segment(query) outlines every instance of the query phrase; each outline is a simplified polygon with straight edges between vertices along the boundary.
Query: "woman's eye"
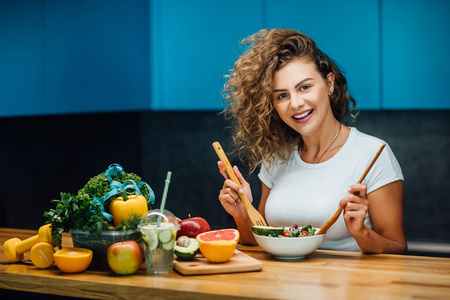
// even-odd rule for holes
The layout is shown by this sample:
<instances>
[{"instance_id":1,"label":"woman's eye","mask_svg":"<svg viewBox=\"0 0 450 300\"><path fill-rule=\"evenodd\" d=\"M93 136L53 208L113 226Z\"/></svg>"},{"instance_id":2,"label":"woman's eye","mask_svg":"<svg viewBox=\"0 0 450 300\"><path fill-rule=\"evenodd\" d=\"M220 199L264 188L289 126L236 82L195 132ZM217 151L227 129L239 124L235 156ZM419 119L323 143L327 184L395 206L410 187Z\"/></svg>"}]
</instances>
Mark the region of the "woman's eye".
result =
<instances>
[{"instance_id":1,"label":"woman's eye","mask_svg":"<svg viewBox=\"0 0 450 300\"><path fill-rule=\"evenodd\" d=\"M302 91L308 90L311 86L307 85L303 85L305 86L301 86L300 89Z\"/></svg>"},{"instance_id":2,"label":"woman's eye","mask_svg":"<svg viewBox=\"0 0 450 300\"><path fill-rule=\"evenodd\" d=\"M278 93L277 99L282 99L288 96L288 94L286 93L280 93L279 95Z\"/></svg>"}]
</instances>

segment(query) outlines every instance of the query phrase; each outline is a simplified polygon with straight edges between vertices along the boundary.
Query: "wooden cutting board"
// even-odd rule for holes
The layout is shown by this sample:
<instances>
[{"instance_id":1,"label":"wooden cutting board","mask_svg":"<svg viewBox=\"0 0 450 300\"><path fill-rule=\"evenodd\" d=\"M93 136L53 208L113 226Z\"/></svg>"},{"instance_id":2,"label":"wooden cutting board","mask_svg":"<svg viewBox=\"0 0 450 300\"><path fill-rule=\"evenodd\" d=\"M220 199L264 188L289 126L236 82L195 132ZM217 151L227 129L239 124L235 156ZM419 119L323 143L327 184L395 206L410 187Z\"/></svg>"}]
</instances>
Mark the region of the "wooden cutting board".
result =
<instances>
[{"instance_id":1,"label":"wooden cutting board","mask_svg":"<svg viewBox=\"0 0 450 300\"><path fill-rule=\"evenodd\" d=\"M231 259L227 262L223 263L211 263L206 260L201 254L197 254L194 260L186 261L182 261L174 258L174 268L179 272L184 275L204 275L209 274L230 273L241 272L260 271L263 266L261 262L245 254L238 250L235 250L234 254Z\"/></svg>"}]
</instances>

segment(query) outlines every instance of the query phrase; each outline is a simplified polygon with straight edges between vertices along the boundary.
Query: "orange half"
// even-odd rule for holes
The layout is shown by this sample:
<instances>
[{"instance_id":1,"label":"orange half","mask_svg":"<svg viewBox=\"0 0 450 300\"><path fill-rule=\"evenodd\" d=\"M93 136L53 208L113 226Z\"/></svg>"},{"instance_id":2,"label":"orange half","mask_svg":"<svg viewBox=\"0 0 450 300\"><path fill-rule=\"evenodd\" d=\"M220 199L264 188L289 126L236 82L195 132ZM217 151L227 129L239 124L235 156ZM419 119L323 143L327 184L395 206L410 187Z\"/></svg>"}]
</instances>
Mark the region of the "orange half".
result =
<instances>
[{"instance_id":1,"label":"orange half","mask_svg":"<svg viewBox=\"0 0 450 300\"><path fill-rule=\"evenodd\" d=\"M76 273L84 271L88 267L92 260L93 254L91 250L83 248L64 248L54 253L54 259L55 263L60 270L67 273Z\"/></svg>"}]
</instances>

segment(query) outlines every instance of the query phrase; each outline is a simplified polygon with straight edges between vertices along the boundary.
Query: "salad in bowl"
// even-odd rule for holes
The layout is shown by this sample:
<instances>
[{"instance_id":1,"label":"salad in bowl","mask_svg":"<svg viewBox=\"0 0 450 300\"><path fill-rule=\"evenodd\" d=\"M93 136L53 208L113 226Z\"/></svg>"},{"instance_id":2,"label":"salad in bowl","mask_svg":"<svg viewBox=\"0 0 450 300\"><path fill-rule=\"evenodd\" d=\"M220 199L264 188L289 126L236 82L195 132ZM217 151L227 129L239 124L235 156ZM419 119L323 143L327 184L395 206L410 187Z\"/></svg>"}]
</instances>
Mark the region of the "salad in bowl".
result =
<instances>
[{"instance_id":1,"label":"salad in bowl","mask_svg":"<svg viewBox=\"0 0 450 300\"><path fill-rule=\"evenodd\" d=\"M254 236L258 244L263 250L279 259L298 259L303 258L307 255L312 253L323 243L323 234L316 235L320 228L313 228L310 224L302 227L295 224L290 227L253 226L252 228Z\"/></svg>"}]
</instances>

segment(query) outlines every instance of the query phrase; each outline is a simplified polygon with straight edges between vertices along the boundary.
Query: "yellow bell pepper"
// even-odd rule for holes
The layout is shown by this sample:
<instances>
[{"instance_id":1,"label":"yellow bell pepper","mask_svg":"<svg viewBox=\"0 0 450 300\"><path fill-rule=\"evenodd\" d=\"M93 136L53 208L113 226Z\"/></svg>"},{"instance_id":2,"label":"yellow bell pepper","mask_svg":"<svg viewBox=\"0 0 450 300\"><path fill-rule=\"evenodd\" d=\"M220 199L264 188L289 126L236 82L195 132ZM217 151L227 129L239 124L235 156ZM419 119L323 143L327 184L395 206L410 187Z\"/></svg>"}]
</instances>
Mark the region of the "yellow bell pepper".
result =
<instances>
[{"instance_id":1,"label":"yellow bell pepper","mask_svg":"<svg viewBox=\"0 0 450 300\"><path fill-rule=\"evenodd\" d=\"M148 212L148 206L146 198L142 195L128 195L128 200L124 200L124 197L119 197L111 201L110 206L110 212L113 216L113 220L116 226L120 225L122 220L128 220L134 215L142 216Z\"/></svg>"}]
</instances>

